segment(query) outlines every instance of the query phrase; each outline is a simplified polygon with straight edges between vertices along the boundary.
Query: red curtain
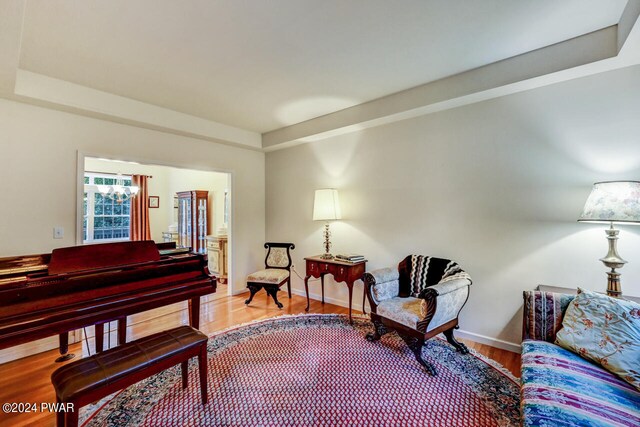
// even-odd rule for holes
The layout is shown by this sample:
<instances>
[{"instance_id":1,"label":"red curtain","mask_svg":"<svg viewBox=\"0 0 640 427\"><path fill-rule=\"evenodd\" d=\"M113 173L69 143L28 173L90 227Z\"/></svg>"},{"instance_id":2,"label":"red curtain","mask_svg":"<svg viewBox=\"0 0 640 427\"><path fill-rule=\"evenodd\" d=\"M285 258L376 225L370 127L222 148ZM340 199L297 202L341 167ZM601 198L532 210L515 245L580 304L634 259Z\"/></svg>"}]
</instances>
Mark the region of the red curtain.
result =
<instances>
[{"instance_id":1,"label":"red curtain","mask_svg":"<svg viewBox=\"0 0 640 427\"><path fill-rule=\"evenodd\" d=\"M148 191L148 177L144 175L132 175L132 185L139 188L138 194L131 199L131 205L130 238L132 241L139 240L151 240L149 216Z\"/></svg>"}]
</instances>

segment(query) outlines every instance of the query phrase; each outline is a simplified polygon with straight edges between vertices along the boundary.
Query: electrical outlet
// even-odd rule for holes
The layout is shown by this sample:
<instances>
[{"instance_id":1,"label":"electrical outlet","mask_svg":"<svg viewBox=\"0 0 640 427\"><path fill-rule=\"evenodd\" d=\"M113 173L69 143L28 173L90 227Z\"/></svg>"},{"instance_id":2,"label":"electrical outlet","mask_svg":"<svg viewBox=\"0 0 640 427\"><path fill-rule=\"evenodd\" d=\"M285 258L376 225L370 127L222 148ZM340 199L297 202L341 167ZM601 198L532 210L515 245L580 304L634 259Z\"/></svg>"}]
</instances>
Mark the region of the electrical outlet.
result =
<instances>
[{"instance_id":1,"label":"electrical outlet","mask_svg":"<svg viewBox=\"0 0 640 427\"><path fill-rule=\"evenodd\" d=\"M53 232L53 238L56 239L62 239L64 236L64 228L59 226L55 226Z\"/></svg>"}]
</instances>

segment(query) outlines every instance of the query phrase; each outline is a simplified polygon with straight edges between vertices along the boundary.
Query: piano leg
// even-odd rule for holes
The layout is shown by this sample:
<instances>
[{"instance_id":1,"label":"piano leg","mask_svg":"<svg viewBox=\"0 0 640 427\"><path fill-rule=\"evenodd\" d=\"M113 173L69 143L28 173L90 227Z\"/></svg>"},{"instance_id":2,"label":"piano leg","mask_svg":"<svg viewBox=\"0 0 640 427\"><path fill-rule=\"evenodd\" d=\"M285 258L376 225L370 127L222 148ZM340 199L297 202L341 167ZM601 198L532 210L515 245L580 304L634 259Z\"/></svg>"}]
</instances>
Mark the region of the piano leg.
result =
<instances>
[{"instance_id":1,"label":"piano leg","mask_svg":"<svg viewBox=\"0 0 640 427\"><path fill-rule=\"evenodd\" d=\"M55 362L60 363L71 359L76 356L72 353L68 353L68 332L64 332L66 333L59 334L59 351L61 356L56 359Z\"/></svg>"},{"instance_id":2,"label":"piano leg","mask_svg":"<svg viewBox=\"0 0 640 427\"><path fill-rule=\"evenodd\" d=\"M118 325L117 323L118 333L118 345L122 345L126 343L127 317L117 318Z\"/></svg>"},{"instance_id":3,"label":"piano leg","mask_svg":"<svg viewBox=\"0 0 640 427\"><path fill-rule=\"evenodd\" d=\"M65 424L65 412L59 410L59 411L56 412L56 426L64 426ZM58 398L56 398L56 403L61 406L57 406L59 407L63 406L62 405L62 401Z\"/></svg>"},{"instance_id":4,"label":"piano leg","mask_svg":"<svg viewBox=\"0 0 640 427\"><path fill-rule=\"evenodd\" d=\"M104 323L100 323L95 325L95 338L96 346L95 350L97 354L98 353L104 351ZM117 345L121 345L126 343L126 318L118 318L117 334L118 340ZM110 329L109 334L110 336Z\"/></svg>"},{"instance_id":5,"label":"piano leg","mask_svg":"<svg viewBox=\"0 0 640 427\"><path fill-rule=\"evenodd\" d=\"M190 326L196 329L199 329L200 311L200 296L192 298L188 301L188 305L190 320Z\"/></svg>"},{"instance_id":6,"label":"piano leg","mask_svg":"<svg viewBox=\"0 0 640 427\"><path fill-rule=\"evenodd\" d=\"M95 325L95 352L98 353L103 351L104 349L104 323L100 323Z\"/></svg>"}]
</instances>

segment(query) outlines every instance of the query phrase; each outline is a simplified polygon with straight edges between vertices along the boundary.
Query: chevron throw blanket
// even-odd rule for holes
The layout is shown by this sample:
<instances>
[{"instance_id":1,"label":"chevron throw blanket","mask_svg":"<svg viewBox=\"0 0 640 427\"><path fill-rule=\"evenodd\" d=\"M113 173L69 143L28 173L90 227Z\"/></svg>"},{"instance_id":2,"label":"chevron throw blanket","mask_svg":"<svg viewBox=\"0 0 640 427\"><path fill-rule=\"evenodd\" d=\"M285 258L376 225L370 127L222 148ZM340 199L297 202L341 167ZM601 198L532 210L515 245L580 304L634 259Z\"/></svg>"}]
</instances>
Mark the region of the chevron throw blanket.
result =
<instances>
[{"instance_id":1,"label":"chevron throw blanket","mask_svg":"<svg viewBox=\"0 0 640 427\"><path fill-rule=\"evenodd\" d=\"M466 279L471 280L470 276L455 262L447 259L418 255L412 255L406 259L409 269L410 296L418 298L423 290L438 283L443 283L458 279Z\"/></svg>"}]
</instances>

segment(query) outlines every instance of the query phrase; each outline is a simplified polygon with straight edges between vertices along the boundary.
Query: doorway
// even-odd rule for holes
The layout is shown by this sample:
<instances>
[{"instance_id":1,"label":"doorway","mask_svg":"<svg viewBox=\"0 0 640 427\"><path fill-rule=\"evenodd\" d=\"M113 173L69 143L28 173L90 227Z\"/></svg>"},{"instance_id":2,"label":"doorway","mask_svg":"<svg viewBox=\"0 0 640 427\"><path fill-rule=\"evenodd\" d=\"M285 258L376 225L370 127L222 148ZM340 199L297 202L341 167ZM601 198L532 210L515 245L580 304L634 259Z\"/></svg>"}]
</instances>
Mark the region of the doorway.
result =
<instances>
[{"instance_id":1,"label":"doorway","mask_svg":"<svg viewBox=\"0 0 640 427\"><path fill-rule=\"evenodd\" d=\"M197 251L207 255L209 272L217 278L217 289L215 293L204 297L203 301L212 300L229 295L233 292L229 285L231 233L232 203L231 174L227 172L188 169L165 165L147 164L126 160L79 155L79 163L82 167L81 192L83 196L79 201L78 234L78 244L91 244L132 240L130 232L131 200L138 196L139 188L134 184L133 177L146 176L146 188L144 192L148 198L148 217L150 236L156 243L175 241L178 247L197 247ZM203 222L198 227L184 226L185 209L181 209L181 199L186 193L198 193ZM194 233L194 239L201 239L199 244L191 246L191 236L187 232Z\"/></svg>"}]
</instances>

